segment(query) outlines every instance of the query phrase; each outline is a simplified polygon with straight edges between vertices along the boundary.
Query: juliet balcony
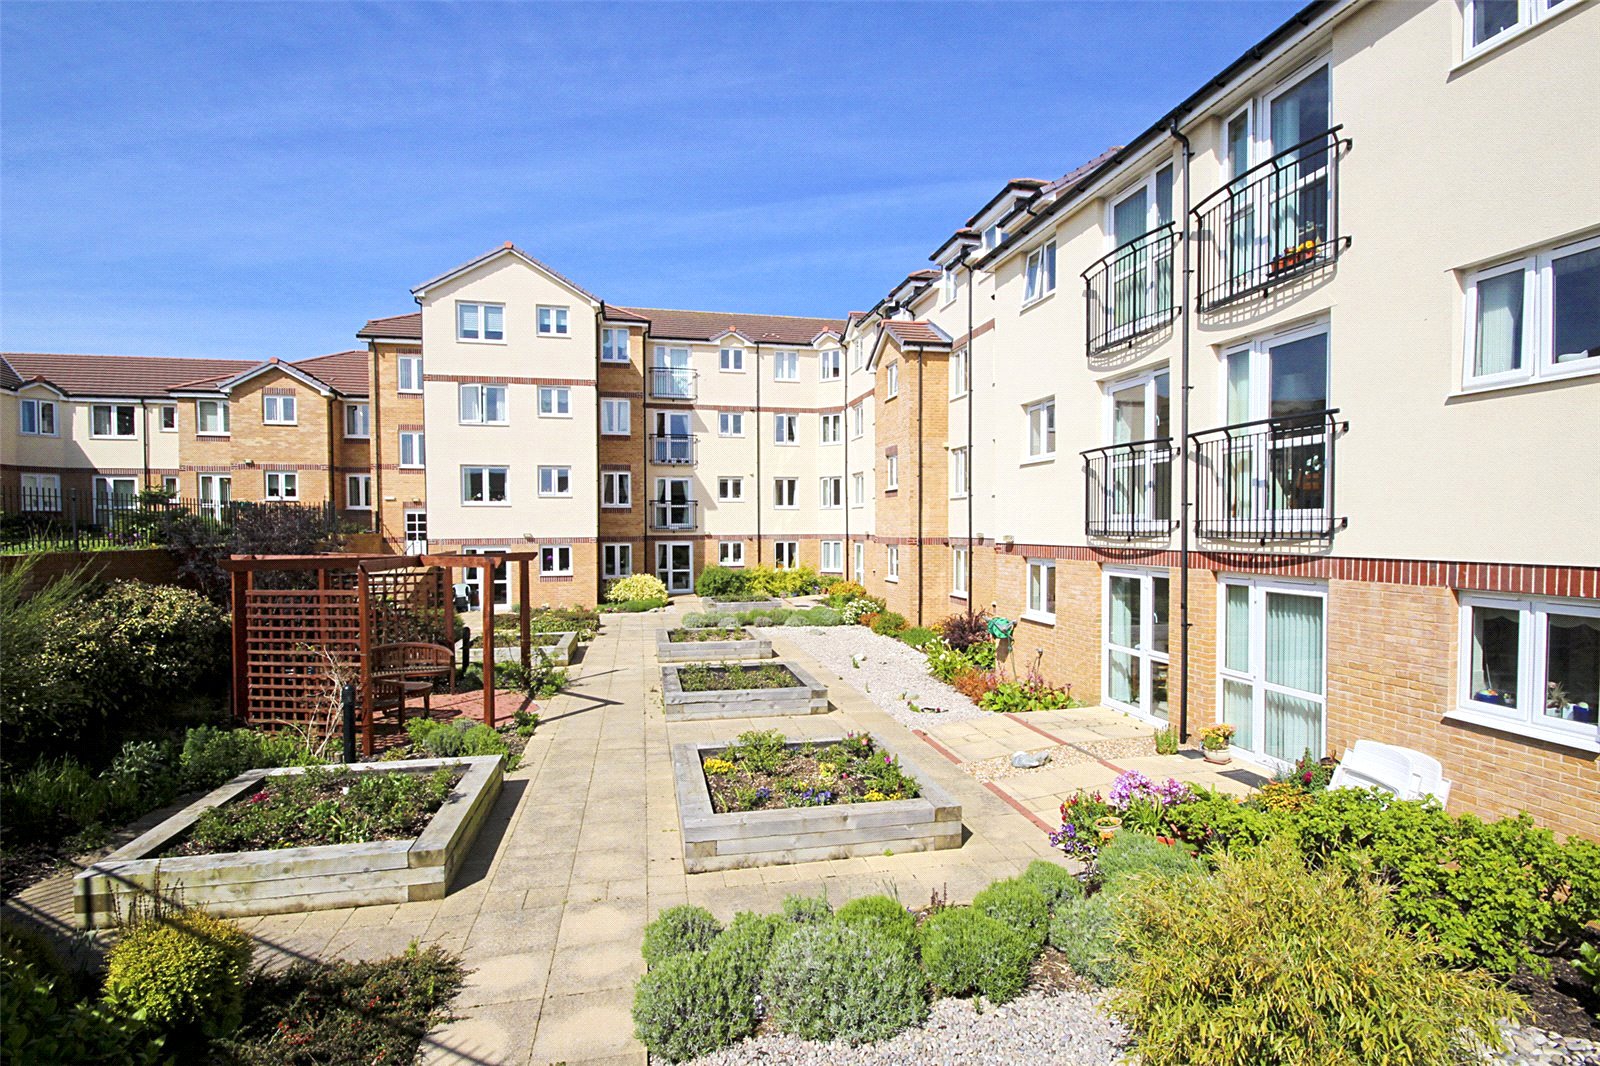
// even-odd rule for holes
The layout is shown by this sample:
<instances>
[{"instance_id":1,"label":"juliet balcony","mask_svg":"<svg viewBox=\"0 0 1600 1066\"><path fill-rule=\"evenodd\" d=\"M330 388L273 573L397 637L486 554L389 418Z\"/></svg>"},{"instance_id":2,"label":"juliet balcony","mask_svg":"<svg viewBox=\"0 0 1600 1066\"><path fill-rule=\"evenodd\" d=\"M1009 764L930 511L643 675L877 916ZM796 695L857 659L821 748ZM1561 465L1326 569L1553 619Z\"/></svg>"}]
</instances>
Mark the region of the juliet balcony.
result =
<instances>
[{"instance_id":1,"label":"juliet balcony","mask_svg":"<svg viewBox=\"0 0 1600 1066\"><path fill-rule=\"evenodd\" d=\"M1086 535L1097 538L1134 539L1166 536L1174 527L1172 491L1176 452L1170 436L1140 441L1122 443L1084 451L1086 497L1085 501Z\"/></svg>"},{"instance_id":2,"label":"juliet balcony","mask_svg":"<svg viewBox=\"0 0 1600 1066\"><path fill-rule=\"evenodd\" d=\"M1113 350L1167 326L1179 312L1174 296L1174 262L1179 239L1176 223L1168 223L1125 243L1082 272L1086 288L1087 352L1093 355Z\"/></svg>"},{"instance_id":3,"label":"juliet balcony","mask_svg":"<svg viewBox=\"0 0 1600 1066\"><path fill-rule=\"evenodd\" d=\"M649 521L650 529L656 531L670 531L693 530L697 525L697 500L653 500L649 506Z\"/></svg>"},{"instance_id":4,"label":"juliet balcony","mask_svg":"<svg viewBox=\"0 0 1600 1066\"><path fill-rule=\"evenodd\" d=\"M698 394L698 371L687 367L651 366L649 370L649 394L652 399L665 400L695 400Z\"/></svg>"},{"instance_id":5,"label":"juliet balcony","mask_svg":"<svg viewBox=\"0 0 1600 1066\"><path fill-rule=\"evenodd\" d=\"M1196 535L1206 539L1264 544L1294 541L1328 541L1347 524L1336 512L1336 444L1348 427L1335 408L1222 426L1190 435L1196 466L1194 502Z\"/></svg>"},{"instance_id":6,"label":"juliet balcony","mask_svg":"<svg viewBox=\"0 0 1600 1066\"><path fill-rule=\"evenodd\" d=\"M697 437L692 434L654 434L649 437L650 456L653 463L664 465L693 465L697 460Z\"/></svg>"}]
</instances>

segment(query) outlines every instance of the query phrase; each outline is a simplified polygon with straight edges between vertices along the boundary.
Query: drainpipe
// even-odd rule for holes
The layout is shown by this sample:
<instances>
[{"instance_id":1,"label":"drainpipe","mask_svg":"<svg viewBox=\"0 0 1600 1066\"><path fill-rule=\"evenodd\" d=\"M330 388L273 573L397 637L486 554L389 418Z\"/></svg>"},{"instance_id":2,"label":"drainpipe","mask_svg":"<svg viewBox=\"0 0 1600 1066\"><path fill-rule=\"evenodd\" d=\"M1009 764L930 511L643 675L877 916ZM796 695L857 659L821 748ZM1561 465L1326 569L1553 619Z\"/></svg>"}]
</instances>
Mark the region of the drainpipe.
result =
<instances>
[{"instance_id":1,"label":"drainpipe","mask_svg":"<svg viewBox=\"0 0 1600 1066\"><path fill-rule=\"evenodd\" d=\"M1179 693L1179 740L1188 741L1189 663L1190 626L1189 611L1190 527L1189 514L1190 465L1189 461L1190 371L1190 330L1188 324L1191 266L1190 202L1191 196L1190 164L1192 149L1189 139L1180 131L1178 121L1174 118L1169 128L1172 137L1182 145L1182 220L1180 226L1183 250L1180 313L1181 318L1179 443L1180 477L1179 509L1180 551L1180 644Z\"/></svg>"},{"instance_id":2,"label":"drainpipe","mask_svg":"<svg viewBox=\"0 0 1600 1066\"><path fill-rule=\"evenodd\" d=\"M140 406L142 449L143 459L142 463L141 490L150 488L150 431L148 423L148 401L142 398L139 402Z\"/></svg>"},{"instance_id":3,"label":"drainpipe","mask_svg":"<svg viewBox=\"0 0 1600 1066\"><path fill-rule=\"evenodd\" d=\"M841 489L844 509L843 538L841 546L841 580L850 580L851 570L854 555L850 535L850 518L852 482L849 463L850 386L848 372L844 369L846 364L846 350L843 332L841 332L839 353L842 406L840 416L840 427L842 450Z\"/></svg>"},{"instance_id":4,"label":"drainpipe","mask_svg":"<svg viewBox=\"0 0 1600 1066\"><path fill-rule=\"evenodd\" d=\"M968 280L967 319L967 335L965 367L965 379L967 418L967 530L966 574L967 612L969 617L974 615L973 607L976 597L974 585L974 501L976 480L975 472L974 416L975 398L973 386L974 378L974 302L975 276L970 263L970 247L961 252L960 264L966 267Z\"/></svg>"},{"instance_id":5,"label":"drainpipe","mask_svg":"<svg viewBox=\"0 0 1600 1066\"><path fill-rule=\"evenodd\" d=\"M756 566L762 565L764 557L762 534L763 527L762 518L763 498L761 465L762 451L762 432L760 423L761 405L761 383L763 374L760 341L755 342L755 401L752 421L754 426L755 446L755 464Z\"/></svg>"},{"instance_id":6,"label":"drainpipe","mask_svg":"<svg viewBox=\"0 0 1600 1066\"><path fill-rule=\"evenodd\" d=\"M369 340L369 352L371 356L371 371L369 379L369 449L372 477L373 526L381 541L384 537L383 506L381 448L382 436L381 391L379 383L380 365L376 342Z\"/></svg>"},{"instance_id":7,"label":"drainpipe","mask_svg":"<svg viewBox=\"0 0 1600 1066\"><path fill-rule=\"evenodd\" d=\"M924 542L924 400L925 354L922 346L916 348L918 364L917 418L917 480L916 485L917 507L918 586L917 593L917 625L921 626L924 621L925 576L924 572L926 546Z\"/></svg>"},{"instance_id":8,"label":"drainpipe","mask_svg":"<svg viewBox=\"0 0 1600 1066\"><path fill-rule=\"evenodd\" d=\"M334 394L330 392L327 397L328 425L328 447L327 502L331 512L335 514L339 511L336 496L336 483L339 475L336 464L338 442L342 436L343 424L338 415L342 414Z\"/></svg>"},{"instance_id":9,"label":"drainpipe","mask_svg":"<svg viewBox=\"0 0 1600 1066\"><path fill-rule=\"evenodd\" d=\"M649 437L652 426L649 399L653 361L651 341L651 325L647 322L642 337L641 411L644 416L641 436L642 462L641 466L643 499L644 505L642 519L643 558L640 562L646 569L642 572L654 574L657 570L652 552L653 542L650 531L649 515L652 504L654 488L650 478Z\"/></svg>"}]
</instances>

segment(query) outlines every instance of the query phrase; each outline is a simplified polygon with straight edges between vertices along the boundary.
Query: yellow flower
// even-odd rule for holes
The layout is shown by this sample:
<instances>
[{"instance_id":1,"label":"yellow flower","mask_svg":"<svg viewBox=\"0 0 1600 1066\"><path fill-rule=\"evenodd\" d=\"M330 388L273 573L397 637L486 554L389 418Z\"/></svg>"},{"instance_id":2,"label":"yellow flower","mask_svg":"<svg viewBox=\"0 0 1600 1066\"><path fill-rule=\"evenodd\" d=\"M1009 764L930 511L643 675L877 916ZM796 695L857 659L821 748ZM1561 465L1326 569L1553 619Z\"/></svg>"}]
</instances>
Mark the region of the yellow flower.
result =
<instances>
[{"instance_id":1,"label":"yellow flower","mask_svg":"<svg viewBox=\"0 0 1600 1066\"><path fill-rule=\"evenodd\" d=\"M864 801L869 802L880 802L890 798L880 791L876 790L870 790L863 797Z\"/></svg>"},{"instance_id":2,"label":"yellow flower","mask_svg":"<svg viewBox=\"0 0 1600 1066\"><path fill-rule=\"evenodd\" d=\"M727 775L735 769L733 762L719 758L713 757L704 760L703 765L704 772L708 775L713 776Z\"/></svg>"}]
</instances>

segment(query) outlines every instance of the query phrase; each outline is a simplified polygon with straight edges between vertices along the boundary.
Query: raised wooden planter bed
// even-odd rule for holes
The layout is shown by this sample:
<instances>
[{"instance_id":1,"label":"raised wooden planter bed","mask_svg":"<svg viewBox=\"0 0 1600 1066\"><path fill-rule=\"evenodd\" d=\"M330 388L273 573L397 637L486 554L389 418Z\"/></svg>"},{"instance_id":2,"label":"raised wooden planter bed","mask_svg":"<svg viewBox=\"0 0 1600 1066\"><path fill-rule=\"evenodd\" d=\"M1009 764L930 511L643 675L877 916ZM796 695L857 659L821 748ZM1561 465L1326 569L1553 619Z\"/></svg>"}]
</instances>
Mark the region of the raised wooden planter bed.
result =
<instances>
[{"instance_id":1,"label":"raised wooden planter bed","mask_svg":"<svg viewBox=\"0 0 1600 1066\"><path fill-rule=\"evenodd\" d=\"M713 610L719 613L737 614L749 611L769 612L786 608L786 604L780 599L769 599L745 601L720 601L708 598L703 601L708 612Z\"/></svg>"},{"instance_id":2,"label":"raised wooden planter bed","mask_svg":"<svg viewBox=\"0 0 1600 1066\"><path fill-rule=\"evenodd\" d=\"M572 652L577 642L577 634L574 630L556 633L535 635L553 636L558 639L552 644L540 644L535 641L530 648L530 656L536 660L539 650L544 651L554 665L561 666L570 665ZM495 662L517 661L521 660L520 638L515 635L506 640L503 629L496 635ZM483 650L481 646L471 648L471 661L481 663L483 659Z\"/></svg>"},{"instance_id":3,"label":"raised wooden planter bed","mask_svg":"<svg viewBox=\"0 0 1600 1066\"><path fill-rule=\"evenodd\" d=\"M261 851L151 858L191 827L205 809L225 804L257 789L263 777L304 772L303 767L246 771L75 877L74 910L79 923L89 929L107 926L132 899L156 891L223 916L246 916L443 898L500 791L503 769L501 755L349 765L351 771L428 773L442 766L464 766L464 776L416 839L339 844Z\"/></svg>"},{"instance_id":4,"label":"raised wooden planter bed","mask_svg":"<svg viewBox=\"0 0 1600 1066\"><path fill-rule=\"evenodd\" d=\"M679 679L680 664L669 664L661 666L662 692L667 720L725 719L820 714L829 710L826 687L805 669L793 663L768 661L761 665L785 667L800 683L792 687L684 692Z\"/></svg>"},{"instance_id":5,"label":"raised wooden planter bed","mask_svg":"<svg viewBox=\"0 0 1600 1066\"><path fill-rule=\"evenodd\" d=\"M953 849L962 844L961 806L952 795L919 772L905 751L872 734L875 746L893 755L918 785L922 795L914 799L715 814L701 759L726 749L725 741L674 744L672 754L686 872L703 872L861 856ZM812 741L819 747L839 741L840 737Z\"/></svg>"},{"instance_id":6,"label":"raised wooden planter bed","mask_svg":"<svg viewBox=\"0 0 1600 1066\"><path fill-rule=\"evenodd\" d=\"M658 630L656 643L657 657L661 663L683 662L749 660L769 658L773 653L771 640L748 635L742 640L700 641L673 642L670 638L671 630Z\"/></svg>"}]
</instances>

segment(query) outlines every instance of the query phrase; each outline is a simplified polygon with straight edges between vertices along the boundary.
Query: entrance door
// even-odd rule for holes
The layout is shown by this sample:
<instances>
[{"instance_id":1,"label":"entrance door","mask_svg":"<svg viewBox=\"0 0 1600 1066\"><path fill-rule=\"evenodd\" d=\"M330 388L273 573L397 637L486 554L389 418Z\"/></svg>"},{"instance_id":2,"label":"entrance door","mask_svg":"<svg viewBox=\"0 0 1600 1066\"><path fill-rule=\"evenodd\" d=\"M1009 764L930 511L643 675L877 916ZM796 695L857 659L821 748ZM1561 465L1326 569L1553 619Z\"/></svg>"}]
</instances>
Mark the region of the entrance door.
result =
<instances>
[{"instance_id":1,"label":"entrance door","mask_svg":"<svg viewBox=\"0 0 1600 1066\"><path fill-rule=\"evenodd\" d=\"M656 574L672 594L692 592L694 585L691 542L657 542L656 547Z\"/></svg>"},{"instance_id":2,"label":"entrance door","mask_svg":"<svg viewBox=\"0 0 1600 1066\"><path fill-rule=\"evenodd\" d=\"M114 517L116 513L130 510L135 504L137 492L137 481L130 477L106 477L96 476L93 480L93 487L95 506L95 521L102 524Z\"/></svg>"},{"instance_id":3,"label":"entrance door","mask_svg":"<svg viewBox=\"0 0 1600 1066\"><path fill-rule=\"evenodd\" d=\"M1167 571L1128 571L1107 571L1106 586L1104 652L1105 701L1148 719L1165 724L1169 719L1169 649L1170 579Z\"/></svg>"},{"instance_id":4,"label":"entrance door","mask_svg":"<svg viewBox=\"0 0 1600 1066\"><path fill-rule=\"evenodd\" d=\"M199 496L202 513L211 519L220 520L226 516L231 498L231 476L202 474L199 478Z\"/></svg>"},{"instance_id":5,"label":"entrance door","mask_svg":"<svg viewBox=\"0 0 1600 1066\"><path fill-rule=\"evenodd\" d=\"M425 510L407 509L404 514L404 535L405 539L404 554L409 555L427 554L427 515Z\"/></svg>"},{"instance_id":6,"label":"entrance door","mask_svg":"<svg viewBox=\"0 0 1600 1066\"><path fill-rule=\"evenodd\" d=\"M1325 624L1326 592L1321 587L1228 577L1220 583L1222 648L1219 657L1219 688L1223 721L1236 727L1232 745L1275 766L1286 766L1309 751L1315 758L1325 754L1326 678Z\"/></svg>"},{"instance_id":7,"label":"entrance door","mask_svg":"<svg viewBox=\"0 0 1600 1066\"><path fill-rule=\"evenodd\" d=\"M492 580L493 607L504 607L510 604L509 564L503 563L493 569ZM482 604L482 592L485 568L476 567L463 569L463 580L468 590L467 596L470 609L479 609ZM509 549L498 547L463 548L463 554L484 554L504 552Z\"/></svg>"}]
</instances>

